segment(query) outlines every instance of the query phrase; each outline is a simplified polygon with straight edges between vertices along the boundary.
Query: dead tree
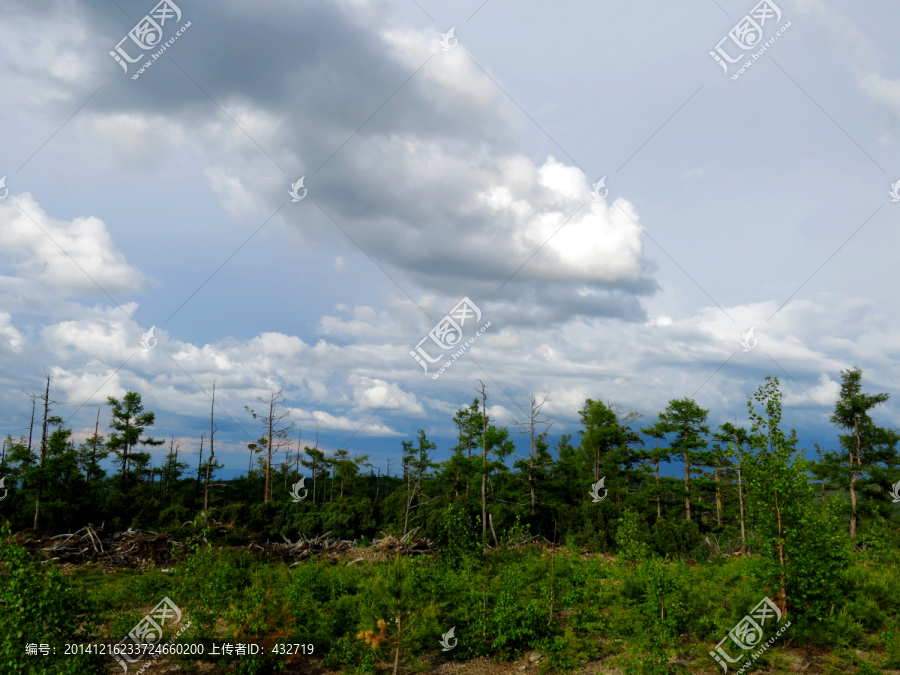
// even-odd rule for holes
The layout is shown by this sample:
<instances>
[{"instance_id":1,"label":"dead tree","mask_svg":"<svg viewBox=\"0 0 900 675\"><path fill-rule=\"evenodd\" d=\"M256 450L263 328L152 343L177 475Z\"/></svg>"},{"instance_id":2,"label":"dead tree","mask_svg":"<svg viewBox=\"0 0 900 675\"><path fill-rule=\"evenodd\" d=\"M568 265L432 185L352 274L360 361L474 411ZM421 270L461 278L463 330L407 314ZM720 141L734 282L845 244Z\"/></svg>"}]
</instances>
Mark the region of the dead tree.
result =
<instances>
[{"instance_id":1,"label":"dead tree","mask_svg":"<svg viewBox=\"0 0 900 675\"><path fill-rule=\"evenodd\" d=\"M49 399L49 389L51 376L47 375L46 388L43 398L44 404L44 410L39 465L42 470L45 466L47 446L47 432L50 400ZM33 528L37 530L39 525L40 507L44 484L43 479L38 479Z\"/></svg>"},{"instance_id":2,"label":"dead tree","mask_svg":"<svg viewBox=\"0 0 900 675\"><path fill-rule=\"evenodd\" d=\"M214 380L212 389L211 404L210 435L209 443L210 451L210 455L207 463L206 470L204 494L204 511L208 509L208 504L210 477L211 471L213 467L214 457L214 433L218 430L214 423L215 389L216 384Z\"/></svg>"},{"instance_id":3,"label":"dead tree","mask_svg":"<svg viewBox=\"0 0 900 675\"><path fill-rule=\"evenodd\" d=\"M483 406L482 405L483 429L482 437L483 445L482 484L482 541L486 541L488 524L487 519L486 499L487 495L486 487L487 469L487 435L488 417L486 411L486 387L483 382L479 380L481 387L475 390L481 394Z\"/></svg>"},{"instance_id":4,"label":"dead tree","mask_svg":"<svg viewBox=\"0 0 900 675\"><path fill-rule=\"evenodd\" d=\"M264 502L268 502L271 495L271 475L272 457L287 441L288 433L295 427L294 422L284 426L282 421L290 415L290 410L284 410L280 409L285 400L283 394L283 388L270 387L270 392L267 398L257 397L258 401L265 404L266 408L265 412L258 413L246 406L245 410L252 414L254 419L261 419L266 433L266 450L267 454L264 496Z\"/></svg>"},{"instance_id":5,"label":"dead tree","mask_svg":"<svg viewBox=\"0 0 900 675\"><path fill-rule=\"evenodd\" d=\"M199 491L202 472L202 465L203 445L205 434L201 434L197 475L196 492L199 497Z\"/></svg>"},{"instance_id":6,"label":"dead tree","mask_svg":"<svg viewBox=\"0 0 900 675\"><path fill-rule=\"evenodd\" d=\"M525 427L517 433L528 433L530 442L529 455L527 459L528 483L530 491L531 510L532 516L535 512L536 500L535 469L539 466L543 468L544 464L539 462L535 452L536 444L535 429L546 424L546 428L538 432L538 439L546 434L553 422L539 419L541 411L548 399L548 395L544 397L539 405L532 394L530 408L527 414L527 421L521 422L513 421L514 426Z\"/></svg>"}]
</instances>

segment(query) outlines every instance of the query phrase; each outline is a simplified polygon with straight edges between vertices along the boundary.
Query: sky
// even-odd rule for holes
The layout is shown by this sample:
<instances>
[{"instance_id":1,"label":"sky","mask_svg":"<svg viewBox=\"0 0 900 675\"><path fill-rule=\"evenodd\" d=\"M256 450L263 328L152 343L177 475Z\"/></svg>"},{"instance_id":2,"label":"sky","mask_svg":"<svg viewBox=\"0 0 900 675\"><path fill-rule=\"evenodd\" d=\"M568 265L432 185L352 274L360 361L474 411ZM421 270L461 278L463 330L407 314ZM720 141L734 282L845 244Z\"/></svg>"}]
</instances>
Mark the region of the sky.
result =
<instances>
[{"instance_id":1,"label":"sky","mask_svg":"<svg viewBox=\"0 0 900 675\"><path fill-rule=\"evenodd\" d=\"M709 423L747 422L747 400L768 374L781 379L787 428L796 428L803 446L836 447L836 431L828 419L839 391L841 370L861 366L865 390L892 394L873 416L880 425L900 426L900 298L896 292L900 213L900 11L889 2L706 0L672 3L392 0L292 1L6 0L0 32L0 310L0 431L17 435L27 428L33 393L51 376L51 400L78 440L108 423L107 397L137 391L158 420L150 433L194 453L208 428L213 382L216 388L217 454L227 476L240 472L262 427L247 411L280 387L301 443L366 455L381 470L423 428L445 458L454 442L453 414L486 384L490 417L500 426L522 421L532 395L543 400L552 442L579 429L577 412L588 398L608 401L652 421L671 399L691 397L710 412Z\"/></svg>"}]
</instances>

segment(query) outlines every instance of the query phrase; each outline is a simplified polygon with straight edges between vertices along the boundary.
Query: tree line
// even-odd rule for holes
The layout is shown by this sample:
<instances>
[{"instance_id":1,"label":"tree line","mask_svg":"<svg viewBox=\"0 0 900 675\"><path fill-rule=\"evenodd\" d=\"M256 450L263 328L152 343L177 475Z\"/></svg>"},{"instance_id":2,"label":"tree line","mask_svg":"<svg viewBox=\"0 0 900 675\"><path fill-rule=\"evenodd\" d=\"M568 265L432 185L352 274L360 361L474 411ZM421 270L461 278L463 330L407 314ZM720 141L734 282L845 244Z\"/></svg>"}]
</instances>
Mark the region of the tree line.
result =
<instances>
[{"instance_id":1,"label":"tree line","mask_svg":"<svg viewBox=\"0 0 900 675\"><path fill-rule=\"evenodd\" d=\"M94 434L79 444L54 410L49 376L42 392L31 394L32 412L28 435L6 436L0 452L0 470L11 498L0 502L0 513L19 527L54 531L107 521L115 527L171 527L193 518L201 511L271 536L332 531L343 536L370 537L389 529L401 535L416 526L435 533L442 510L452 503L466 507L486 542L498 544L497 528L504 532L514 525L555 542L570 536L596 550L615 550L616 523L627 508L639 514L643 527L662 552L690 556L711 538L741 552L761 543L762 532L750 522L754 514L773 512L777 541L785 529L782 502L799 499L834 502L834 517L842 521L850 540L866 539L870 529L897 516L890 489L900 478L899 432L875 424L870 413L889 399L888 393L863 393L862 370L854 367L841 373L841 391L830 419L837 428L837 450L815 446L816 459L807 459L795 431L781 433L778 379L769 379L748 402L748 423L726 422L713 429L707 411L690 398L672 399L652 424L640 425L642 414L612 403L587 398L579 412L579 435L561 434L551 448L549 431L553 423L542 411L548 399L532 398L521 419L504 426L488 414L489 389L482 383L477 396L454 414L455 444L447 461L435 461L436 444L420 429L415 439L402 441L397 475L373 468L367 455L340 448L330 453L304 443L290 419L282 389L273 389L245 411L261 425L261 437L249 445L247 474L231 480L215 480L221 465L215 453L215 383L211 395L209 432L201 435L197 465L189 464L174 437L167 442L149 435L157 420L136 391L107 399L108 422L102 431L98 409ZM607 497L598 503L591 498L591 487L602 480ZM292 499L292 487L302 479L307 496L300 503ZM661 475L661 465L683 468L683 478ZM151 448L169 445L162 461L154 466Z\"/></svg>"}]
</instances>

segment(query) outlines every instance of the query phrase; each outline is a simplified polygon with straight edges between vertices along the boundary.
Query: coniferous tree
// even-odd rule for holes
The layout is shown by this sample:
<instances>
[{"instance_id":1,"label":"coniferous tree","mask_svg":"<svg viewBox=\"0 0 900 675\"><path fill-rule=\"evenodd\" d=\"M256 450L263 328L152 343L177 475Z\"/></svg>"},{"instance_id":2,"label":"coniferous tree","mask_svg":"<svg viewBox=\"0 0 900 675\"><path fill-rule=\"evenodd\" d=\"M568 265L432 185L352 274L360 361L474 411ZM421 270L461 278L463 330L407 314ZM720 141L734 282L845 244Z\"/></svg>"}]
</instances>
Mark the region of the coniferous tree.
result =
<instances>
[{"instance_id":1,"label":"coniferous tree","mask_svg":"<svg viewBox=\"0 0 900 675\"><path fill-rule=\"evenodd\" d=\"M403 455L402 464L407 485L407 493L404 518L403 536L408 532L409 515L412 505L421 493L424 481L429 471L438 465L432 461L429 451L436 450L438 445L428 440L424 430L419 429L416 446L410 441L402 441Z\"/></svg>"},{"instance_id":2,"label":"coniferous tree","mask_svg":"<svg viewBox=\"0 0 900 675\"><path fill-rule=\"evenodd\" d=\"M850 498L850 517L849 532L851 539L856 538L859 520L859 490L867 491L873 478L873 471L877 472L879 465L897 464L897 435L894 431L876 426L869 414L871 410L887 401L890 397L888 393L870 394L862 393L862 369L855 367L841 372L842 382L840 394L831 418L833 424L848 433L839 435L840 444L846 454L847 462L844 481L836 477L836 482L847 487Z\"/></svg>"},{"instance_id":3,"label":"coniferous tree","mask_svg":"<svg viewBox=\"0 0 900 675\"><path fill-rule=\"evenodd\" d=\"M705 425L709 411L701 408L690 398L671 400L666 410L658 415L659 419L675 437L671 445L673 453L681 454L684 465L684 479L685 515L686 521L691 521L691 492L690 485L691 465L696 461L702 462L706 458L705 451L707 444L703 437L710 432L709 427Z\"/></svg>"},{"instance_id":4,"label":"coniferous tree","mask_svg":"<svg viewBox=\"0 0 900 675\"><path fill-rule=\"evenodd\" d=\"M657 519L662 517L661 489L659 469L660 462L667 462L671 460L671 449L658 447L660 440L665 440L669 427L664 423L659 421L651 425L641 428L642 433L654 439L654 448L644 451L642 458L654 465L655 487L654 493L657 507Z\"/></svg>"},{"instance_id":5,"label":"coniferous tree","mask_svg":"<svg viewBox=\"0 0 900 675\"><path fill-rule=\"evenodd\" d=\"M155 414L149 411L145 413L140 394L128 390L120 402L116 397L108 397L108 405L112 408L110 426L114 431L107 442L107 449L117 456L117 462L120 466L120 490L124 491L128 474L129 461L139 469L146 465L150 458L150 454L133 450L138 446L160 446L165 442L151 437L140 438L144 431L155 423Z\"/></svg>"}]
</instances>

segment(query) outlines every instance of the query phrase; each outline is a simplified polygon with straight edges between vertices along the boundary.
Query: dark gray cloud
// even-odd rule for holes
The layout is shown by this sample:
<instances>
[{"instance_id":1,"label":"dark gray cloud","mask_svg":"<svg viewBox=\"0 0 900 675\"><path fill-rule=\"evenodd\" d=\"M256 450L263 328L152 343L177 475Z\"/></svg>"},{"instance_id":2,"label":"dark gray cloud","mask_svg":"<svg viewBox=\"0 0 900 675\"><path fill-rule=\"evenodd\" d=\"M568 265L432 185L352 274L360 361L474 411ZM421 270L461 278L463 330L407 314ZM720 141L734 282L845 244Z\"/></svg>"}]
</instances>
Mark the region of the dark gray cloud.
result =
<instances>
[{"instance_id":1,"label":"dark gray cloud","mask_svg":"<svg viewBox=\"0 0 900 675\"><path fill-rule=\"evenodd\" d=\"M98 82L106 84L95 102L83 111L81 123L94 118L96 134L123 124L122 119L145 119L161 134L167 127L183 129L183 141L267 203L283 202L289 185L304 174L309 200L320 204L364 250L378 260L411 294L438 293L450 298L470 291L486 300L515 273L495 300L531 309L515 312L515 322L558 322L579 314L643 319L639 298L656 290L636 226L613 211L592 209L588 180L577 168L546 158L531 159L516 153L522 134L536 131L524 116L464 53L464 45L442 53L435 36L391 26L388 3L181 2L182 20L192 25L137 81L126 76L107 53L154 3L119 0L130 19L114 3L78 2L37 7L17 2L12 20L27 23L42 15L66 13L86 37L77 57L85 61L84 77L68 82L72 97ZM315 213L316 222L284 215L311 243L343 237L323 213ZM234 127L201 88L234 118L253 140ZM147 162L163 161L147 154Z\"/></svg>"}]
</instances>

